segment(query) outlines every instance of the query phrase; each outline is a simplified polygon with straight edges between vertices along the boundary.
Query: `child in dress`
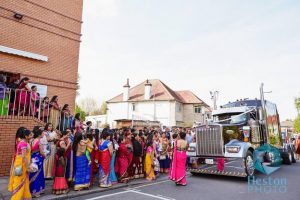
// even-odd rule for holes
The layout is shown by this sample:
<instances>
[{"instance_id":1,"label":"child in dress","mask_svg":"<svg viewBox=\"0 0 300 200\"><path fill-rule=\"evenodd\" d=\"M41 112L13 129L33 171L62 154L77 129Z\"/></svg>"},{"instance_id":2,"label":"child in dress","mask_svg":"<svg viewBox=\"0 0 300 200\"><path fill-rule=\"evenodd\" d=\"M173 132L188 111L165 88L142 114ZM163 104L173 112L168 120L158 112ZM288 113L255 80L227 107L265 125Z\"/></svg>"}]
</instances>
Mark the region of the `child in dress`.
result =
<instances>
[{"instance_id":1,"label":"child in dress","mask_svg":"<svg viewBox=\"0 0 300 200\"><path fill-rule=\"evenodd\" d=\"M85 154L89 162L89 165L91 165L91 154L94 148L95 140L92 134L90 133L88 133L87 136L87 148L85 152Z\"/></svg>"},{"instance_id":2,"label":"child in dress","mask_svg":"<svg viewBox=\"0 0 300 200\"><path fill-rule=\"evenodd\" d=\"M65 177L66 161L65 156L64 158L65 151L63 148L59 148L57 151L56 157L55 176L54 182L53 185L53 194L59 195L60 194L66 194L68 191L69 193L68 185Z\"/></svg>"}]
</instances>

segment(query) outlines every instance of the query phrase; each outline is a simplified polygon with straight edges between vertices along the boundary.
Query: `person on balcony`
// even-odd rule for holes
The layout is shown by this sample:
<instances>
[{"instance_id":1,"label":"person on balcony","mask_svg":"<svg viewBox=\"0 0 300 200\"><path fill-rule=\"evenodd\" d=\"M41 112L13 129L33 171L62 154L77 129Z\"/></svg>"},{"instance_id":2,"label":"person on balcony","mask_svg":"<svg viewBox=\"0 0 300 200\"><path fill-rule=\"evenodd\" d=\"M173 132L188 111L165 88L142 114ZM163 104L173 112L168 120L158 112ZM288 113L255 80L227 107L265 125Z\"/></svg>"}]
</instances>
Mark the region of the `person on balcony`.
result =
<instances>
[{"instance_id":1,"label":"person on balcony","mask_svg":"<svg viewBox=\"0 0 300 200\"><path fill-rule=\"evenodd\" d=\"M40 108L39 119L45 122L46 123L48 123L49 119L49 105L50 107L49 101L49 97L46 96L46 98L45 96L41 102Z\"/></svg>"},{"instance_id":2,"label":"person on balcony","mask_svg":"<svg viewBox=\"0 0 300 200\"><path fill-rule=\"evenodd\" d=\"M39 100L39 97L37 91L37 86L33 85L31 88L30 99L30 109L31 107L30 114L32 116L36 116L38 109L37 105L36 107L36 102L40 101Z\"/></svg>"},{"instance_id":3,"label":"person on balcony","mask_svg":"<svg viewBox=\"0 0 300 200\"><path fill-rule=\"evenodd\" d=\"M5 81L6 83L6 77L4 75L0 74L0 116L6 116L8 113L8 106L9 102L8 97L6 94L8 93L8 90Z\"/></svg>"},{"instance_id":4,"label":"person on balcony","mask_svg":"<svg viewBox=\"0 0 300 200\"><path fill-rule=\"evenodd\" d=\"M61 114L61 116L59 128L60 131L63 131L69 128L70 128L71 116L72 118L71 112L69 106L69 104L65 104L62 109Z\"/></svg>"},{"instance_id":5,"label":"person on balcony","mask_svg":"<svg viewBox=\"0 0 300 200\"><path fill-rule=\"evenodd\" d=\"M60 107L58 103L58 96L56 95L54 96L53 96L50 102L50 107L48 108L50 108L49 112L50 110L49 123L51 123L52 124L54 129L57 129L59 124L60 112Z\"/></svg>"},{"instance_id":6,"label":"person on balcony","mask_svg":"<svg viewBox=\"0 0 300 200\"><path fill-rule=\"evenodd\" d=\"M14 79L14 81L6 86L9 88L10 92L9 107L9 114L11 115L13 115L17 112L15 111L16 105L15 101L16 99L16 89L18 88L20 80L18 79Z\"/></svg>"},{"instance_id":7,"label":"person on balcony","mask_svg":"<svg viewBox=\"0 0 300 200\"><path fill-rule=\"evenodd\" d=\"M25 77L22 79L21 80L16 93L16 99L15 108L16 112L19 116L24 115L26 115L28 112L30 101L30 89L28 85L30 79L27 77Z\"/></svg>"}]
</instances>

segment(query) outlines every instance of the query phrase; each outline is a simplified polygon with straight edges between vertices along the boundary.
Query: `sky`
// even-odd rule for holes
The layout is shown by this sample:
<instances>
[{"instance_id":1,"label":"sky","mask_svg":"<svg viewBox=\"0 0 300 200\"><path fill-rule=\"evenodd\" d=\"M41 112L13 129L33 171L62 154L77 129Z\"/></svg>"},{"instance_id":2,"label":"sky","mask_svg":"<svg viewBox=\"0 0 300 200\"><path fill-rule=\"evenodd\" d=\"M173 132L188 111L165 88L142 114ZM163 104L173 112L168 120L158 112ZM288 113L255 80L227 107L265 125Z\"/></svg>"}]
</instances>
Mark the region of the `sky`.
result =
<instances>
[{"instance_id":1,"label":"sky","mask_svg":"<svg viewBox=\"0 0 300 200\"><path fill-rule=\"evenodd\" d=\"M122 92L126 79L130 78L130 85L134 86L148 79L159 79L174 90L190 90L207 103L212 106L209 91L219 91L218 105L244 98L259 98L259 88L262 81L265 86L265 91L273 91L265 95L265 98L277 104L281 120L295 118L297 113L294 104L294 98L300 95L300 1L296 0L225 0L99 0L84 1L82 33L82 42L80 48L79 70L80 78L80 94L78 101L86 97L93 97L100 103L116 96Z\"/></svg>"}]
</instances>

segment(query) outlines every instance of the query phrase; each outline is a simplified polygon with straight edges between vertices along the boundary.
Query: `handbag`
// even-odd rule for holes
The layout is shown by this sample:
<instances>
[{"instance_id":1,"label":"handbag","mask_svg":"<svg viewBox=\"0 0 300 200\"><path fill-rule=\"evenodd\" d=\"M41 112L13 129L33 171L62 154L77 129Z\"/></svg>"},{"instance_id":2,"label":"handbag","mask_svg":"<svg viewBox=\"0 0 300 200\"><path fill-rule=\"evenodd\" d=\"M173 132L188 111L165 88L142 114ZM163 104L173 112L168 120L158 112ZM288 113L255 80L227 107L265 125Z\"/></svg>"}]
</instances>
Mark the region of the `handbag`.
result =
<instances>
[{"instance_id":1,"label":"handbag","mask_svg":"<svg viewBox=\"0 0 300 200\"><path fill-rule=\"evenodd\" d=\"M14 168L14 176L22 176L23 173L22 166L18 166Z\"/></svg>"}]
</instances>

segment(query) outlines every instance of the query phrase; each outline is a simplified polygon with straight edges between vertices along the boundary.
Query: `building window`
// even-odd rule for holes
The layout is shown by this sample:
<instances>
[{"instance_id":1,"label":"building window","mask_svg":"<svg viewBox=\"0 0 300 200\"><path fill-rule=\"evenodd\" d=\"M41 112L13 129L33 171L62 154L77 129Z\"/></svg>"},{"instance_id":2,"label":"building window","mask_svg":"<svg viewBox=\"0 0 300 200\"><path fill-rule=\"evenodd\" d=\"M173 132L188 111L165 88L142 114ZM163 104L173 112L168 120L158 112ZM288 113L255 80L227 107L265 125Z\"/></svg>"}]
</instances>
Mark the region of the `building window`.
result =
<instances>
[{"instance_id":1,"label":"building window","mask_svg":"<svg viewBox=\"0 0 300 200\"><path fill-rule=\"evenodd\" d=\"M133 102L132 107L132 111L136 111L136 106Z\"/></svg>"},{"instance_id":2,"label":"building window","mask_svg":"<svg viewBox=\"0 0 300 200\"><path fill-rule=\"evenodd\" d=\"M194 109L195 113L201 113L202 110L200 106L195 106Z\"/></svg>"}]
</instances>

